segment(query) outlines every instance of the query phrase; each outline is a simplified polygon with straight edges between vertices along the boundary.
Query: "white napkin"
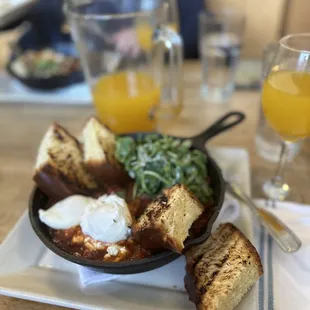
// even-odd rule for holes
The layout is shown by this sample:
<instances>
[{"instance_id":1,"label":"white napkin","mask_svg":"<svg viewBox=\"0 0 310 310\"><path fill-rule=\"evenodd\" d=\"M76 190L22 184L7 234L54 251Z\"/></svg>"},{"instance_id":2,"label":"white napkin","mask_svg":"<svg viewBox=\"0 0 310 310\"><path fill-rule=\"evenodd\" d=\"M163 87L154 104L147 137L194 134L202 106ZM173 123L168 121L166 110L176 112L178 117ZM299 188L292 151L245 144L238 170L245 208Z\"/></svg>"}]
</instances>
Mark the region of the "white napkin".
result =
<instances>
[{"instance_id":1,"label":"white napkin","mask_svg":"<svg viewBox=\"0 0 310 310\"><path fill-rule=\"evenodd\" d=\"M103 273L98 272L85 267L79 266L78 267L81 285L83 289L84 288L90 286L95 286L104 282L110 281L119 277L121 276L119 275Z\"/></svg>"},{"instance_id":2,"label":"white napkin","mask_svg":"<svg viewBox=\"0 0 310 310\"><path fill-rule=\"evenodd\" d=\"M80 266L78 266L79 273L81 286L84 290L91 287L97 286L105 282L113 280L123 276L121 275L117 275L102 273ZM240 208L239 204L236 200L232 199L227 199L224 203L220 213L218 217L213 226L213 231L220 223L229 222L234 222L239 216L239 208Z\"/></svg>"},{"instance_id":3,"label":"white napkin","mask_svg":"<svg viewBox=\"0 0 310 310\"><path fill-rule=\"evenodd\" d=\"M292 254L284 253L267 234L264 228L261 227L259 234L259 250L264 268L264 276L260 281L261 288L259 296L261 307L258 309L279 310L306 310L310 309L310 206L301 205L296 203L278 202L274 208L267 208L276 215L294 231L301 240L303 245L300 250ZM260 200L256 203L262 207L266 207L265 201Z\"/></svg>"}]
</instances>

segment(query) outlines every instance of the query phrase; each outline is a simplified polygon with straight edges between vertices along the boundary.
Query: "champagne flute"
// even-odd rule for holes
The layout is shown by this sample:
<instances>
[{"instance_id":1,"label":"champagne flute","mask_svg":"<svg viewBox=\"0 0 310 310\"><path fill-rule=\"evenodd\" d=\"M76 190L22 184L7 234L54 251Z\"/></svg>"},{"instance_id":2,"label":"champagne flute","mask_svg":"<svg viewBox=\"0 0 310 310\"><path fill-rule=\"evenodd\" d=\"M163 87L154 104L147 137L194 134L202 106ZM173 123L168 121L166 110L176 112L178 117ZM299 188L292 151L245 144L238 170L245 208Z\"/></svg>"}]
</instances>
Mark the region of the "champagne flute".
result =
<instances>
[{"instance_id":1,"label":"champagne flute","mask_svg":"<svg viewBox=\"0 0 310 310\"><path fill-rule=\"evenodd\" d=\"M270 180L263 185L263 190L267 197L273 200L284 200L288 195L290 191L290 187L284 180L283 175L290 144L310 136L310 33L303 33L284 36L279 42L279 49L272 62L269 73L264 82L262 92L262 105L265 116L270 125L281 138L282 142L281 152L276 175Z\"/></svg>"}]
</instances>

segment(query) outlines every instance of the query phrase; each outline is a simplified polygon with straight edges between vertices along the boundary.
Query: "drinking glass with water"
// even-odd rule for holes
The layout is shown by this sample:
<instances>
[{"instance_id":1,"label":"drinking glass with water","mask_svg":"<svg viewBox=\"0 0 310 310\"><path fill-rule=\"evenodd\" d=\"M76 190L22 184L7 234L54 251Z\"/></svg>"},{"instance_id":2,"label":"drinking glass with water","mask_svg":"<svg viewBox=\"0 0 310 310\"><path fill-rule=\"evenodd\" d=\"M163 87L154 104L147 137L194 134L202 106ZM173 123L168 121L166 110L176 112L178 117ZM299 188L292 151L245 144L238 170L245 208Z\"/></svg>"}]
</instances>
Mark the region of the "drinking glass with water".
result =
<instances>
[{"instance_id":1,"label":"drinking glass with water","mask_svg":"<svg viewBox=\"0 0 310 310\"><path fill-rule=\"evenodd\" d=\"M203 97L208 101L218 103L227 102L231 96L234 90L236 69L239 61L243 34L245 25L245 19L243 14L232 10L223 10L214 16L206 12L201 12L200 17L200 56L202 64L202 85L201 89Z\"/></svg>"}]
</instances>

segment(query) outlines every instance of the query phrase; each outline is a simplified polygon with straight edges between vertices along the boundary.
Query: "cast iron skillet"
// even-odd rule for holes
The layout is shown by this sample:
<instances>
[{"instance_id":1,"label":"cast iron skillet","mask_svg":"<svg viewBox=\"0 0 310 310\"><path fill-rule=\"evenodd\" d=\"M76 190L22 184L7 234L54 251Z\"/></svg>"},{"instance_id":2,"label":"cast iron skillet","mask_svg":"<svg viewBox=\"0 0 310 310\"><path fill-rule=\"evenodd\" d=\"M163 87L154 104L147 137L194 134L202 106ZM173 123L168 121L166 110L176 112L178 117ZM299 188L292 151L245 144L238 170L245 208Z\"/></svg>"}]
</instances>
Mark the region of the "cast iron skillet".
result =
<instances>
[{"instance_id":1,"label":"cast iron skillet","mask_svg":"<svg viewBox=\"0 0 310 310\"><path fill-rule=\"evenodd\" d=\"M59 248L51 239L46 225L41 222L38 215L38 210L47 208L48 197L38 188L35 188L30 199L29 210L29 215L32 226L35 232L44 244L52 251L63 258L80 265L86 266L97 271L114 274L130 274L148 271L162 266L170 262L181 255L170 251L165 251L147 258L139 260L119 262L99 262L77 257L66 252ZM185 241L185 249L197 244L204 242L210 235L212 226L220 211L224 197L225 189L223 177L220 169L214 160L208 155L207 169L211 180L211 186L214 192L214 212L209 221L205 231L200 237ZM237 112L230 112L218 120L210 127L200 134L188 139L192 140L194 150L198 149L207 154L205 147L205 142L220 133L233 127L243 121L245 117L243 113ZM135 138L137 134L128 134Z\"/></svg>"}]
</instances>

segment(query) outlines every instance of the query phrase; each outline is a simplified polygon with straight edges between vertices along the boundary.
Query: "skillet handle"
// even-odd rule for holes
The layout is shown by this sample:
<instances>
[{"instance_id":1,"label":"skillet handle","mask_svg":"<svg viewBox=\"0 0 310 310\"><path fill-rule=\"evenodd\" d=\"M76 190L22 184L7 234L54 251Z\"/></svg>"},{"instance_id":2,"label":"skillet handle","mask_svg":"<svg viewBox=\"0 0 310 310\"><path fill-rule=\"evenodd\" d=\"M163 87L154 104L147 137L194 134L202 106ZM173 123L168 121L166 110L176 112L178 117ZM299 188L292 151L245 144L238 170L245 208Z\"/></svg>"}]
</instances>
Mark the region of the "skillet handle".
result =
<instances>
[{"instance_id":1,"label":"skillet handle","mask_svg":"<svg viewBox=\"0 0 310 310\"><path fill-rule=\"evenodd\" d=\"M242 122L245 118L245 114L241 112L234 111L226 114L214 123L204 131L191 139L193 141L193 145L198 148L203 149L204 149L205 144L208 140L212 138L218 134L231 128Z\"/></svg>"}]
</instances>

